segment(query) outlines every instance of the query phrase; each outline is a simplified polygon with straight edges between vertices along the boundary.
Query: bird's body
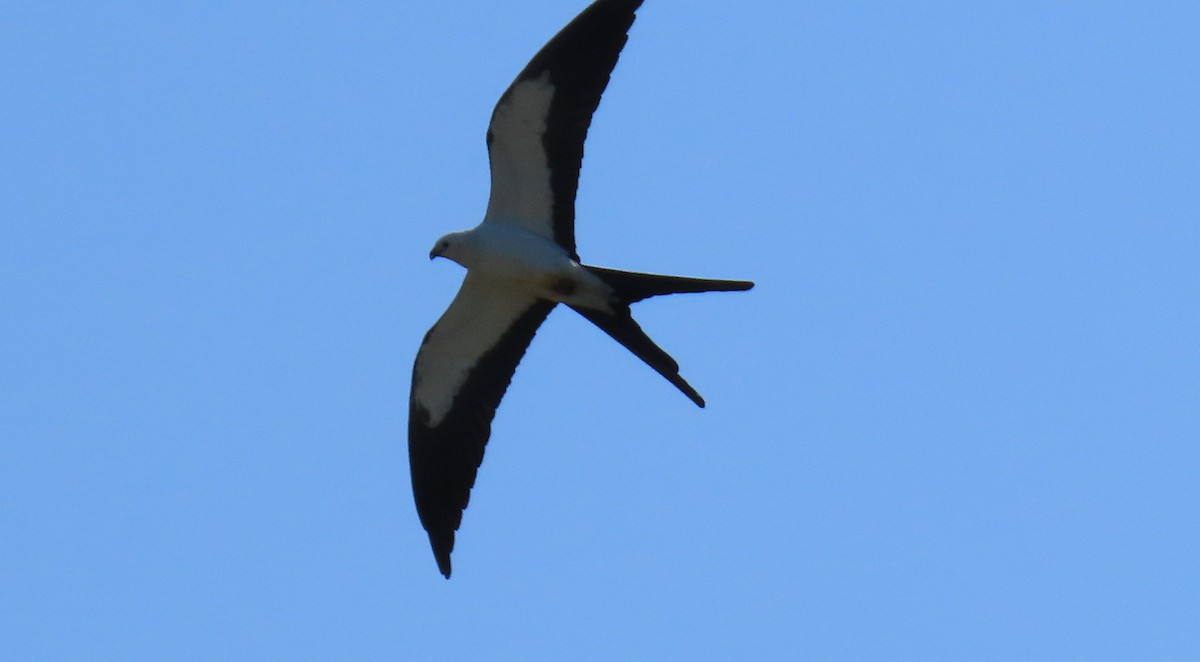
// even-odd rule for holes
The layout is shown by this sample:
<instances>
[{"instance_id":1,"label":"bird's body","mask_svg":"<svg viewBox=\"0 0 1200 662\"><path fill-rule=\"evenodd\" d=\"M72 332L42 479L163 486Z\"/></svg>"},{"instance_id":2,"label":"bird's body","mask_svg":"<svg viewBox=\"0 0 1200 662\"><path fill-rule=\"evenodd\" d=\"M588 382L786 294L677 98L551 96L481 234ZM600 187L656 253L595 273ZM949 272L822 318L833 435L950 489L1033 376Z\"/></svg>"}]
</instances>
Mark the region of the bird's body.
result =
<instances>
[{"instance_id":1,"label":"bird's body","mask_svg":"<svg viewBox=\"0 0 1200 662\"><path fill-rule=\"evenodd\" d=\"M747 290L754 283L629 272L581 264L575 248L574 201L587 130L642 0L597 0L542 48L497 102L487 134L491 171L491 194L484 219L476 228L444 235L434 246L429 258L445 257L467 268L467 275L451 305L425 336L414 364L409 423L409 454L416 507L442 574L451 576L450 554L490 433L493 416L518 364L542 321L561 302L604 330L702 408L705 400L680 376L678 364L646 335L632 317L628 305L646 298L673 293Z\"/></svg>"},{"instance_id":2,"label":"bird's body","mask_svg":"<svg viewBox=\"0 0 1200 662\"><path fill-rule=\"evenodd\" d=\"M571 258L562 247L551 240L517 225L485 222L470 230L453 233L440 239L431 256L447 257L496 285L505 285L550 301L610 312L616 304L612 288Z\"/></svg>"}]
</instances>

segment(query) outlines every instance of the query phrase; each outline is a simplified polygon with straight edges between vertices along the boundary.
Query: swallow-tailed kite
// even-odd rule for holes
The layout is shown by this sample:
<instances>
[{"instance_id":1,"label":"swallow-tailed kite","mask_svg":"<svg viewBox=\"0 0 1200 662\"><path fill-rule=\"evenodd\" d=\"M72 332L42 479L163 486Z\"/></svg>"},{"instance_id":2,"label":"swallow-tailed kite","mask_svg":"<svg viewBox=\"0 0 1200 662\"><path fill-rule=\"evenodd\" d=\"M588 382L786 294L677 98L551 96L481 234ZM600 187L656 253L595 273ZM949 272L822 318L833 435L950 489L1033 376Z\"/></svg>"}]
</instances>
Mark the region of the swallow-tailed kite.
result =
<instances>
[{"instance_id":1,"label":"swallow-tailed kite","mask_svg":"<svg viewBox=\"0 0 1200 662\"><path fill-rule=\"evenodd\" d=\"M597 0L543 47L498 100L487 133L492 189L484 220L474 229L448 234L437 241L429 258L446 257L468 269L463 284L449 307L424 338L415 361L410 401L409 452L414 498L421 523L427 531L439 569L448 579L455 537L483 456L494 414L518 364L540 324L558 303L563 303L605 331L701 407L705 400L680 376L678 364L643 332L631 316L629 304L658 295L691 292L748 290L754 285L748 281L716 280L639 273L582 265L575 250L574 205L585 136L642 0Z\"/></svg>"}]
</instances>

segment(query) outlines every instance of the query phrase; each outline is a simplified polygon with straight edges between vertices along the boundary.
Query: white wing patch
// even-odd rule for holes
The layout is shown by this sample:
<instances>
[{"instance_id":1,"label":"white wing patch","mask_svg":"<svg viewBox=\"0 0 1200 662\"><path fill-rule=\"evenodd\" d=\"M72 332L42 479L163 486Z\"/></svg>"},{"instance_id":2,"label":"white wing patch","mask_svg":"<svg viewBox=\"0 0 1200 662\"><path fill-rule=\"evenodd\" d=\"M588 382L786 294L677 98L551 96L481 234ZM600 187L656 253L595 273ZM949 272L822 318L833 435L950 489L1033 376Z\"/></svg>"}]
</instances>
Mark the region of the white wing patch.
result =
<instances>
[{"instance_id":1,"label":"white wing patch","mask_svg":"<svg viewBox=\"0 0 1200 662\"><path fill-rule=\"evenodd\" d=\"M414 372L413 398L429 415L428 425L435 428L449 412L470 371L487 351L493 348L509 328L538 299L512 289L493 285L468 273L456 297L434 327L419 351Z\"/></svg>"},{"instance_id":2,"label":"white wing patch","mask_svg":"<svg viewBox=\"0 0 1200 662\"><path fill-rule=\"evenodd\" d=\"M491 139L489 147L491 182L491 192L484 223L495 222L516 225L541 236L553 239L553 203L550 168L542 140L547 128L547 119L555 90L547 70L538 77L522 80L512 86L495 108L489 128Z\"/></svg>"}]
</instances>

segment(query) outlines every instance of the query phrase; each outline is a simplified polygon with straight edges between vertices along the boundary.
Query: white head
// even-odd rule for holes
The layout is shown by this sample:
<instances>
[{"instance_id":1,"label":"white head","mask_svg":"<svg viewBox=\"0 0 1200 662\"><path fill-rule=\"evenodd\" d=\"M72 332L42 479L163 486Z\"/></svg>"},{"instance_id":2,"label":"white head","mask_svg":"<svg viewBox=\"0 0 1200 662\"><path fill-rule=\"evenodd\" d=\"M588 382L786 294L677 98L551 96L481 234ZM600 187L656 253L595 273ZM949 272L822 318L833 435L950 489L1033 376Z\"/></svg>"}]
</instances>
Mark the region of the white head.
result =
<instances>
[{"instance_id":1,"label":"white head","mask_svg":"<svg viewBox=\"0 0 1200 662\"><path fill-rule=\"evenodd\" d=\"M431 260L437 257L445 257L465 267L469 258L470 251L469 231L460 231L448 234L438 239L429 255Z\"/></svg>"}]
</instances>

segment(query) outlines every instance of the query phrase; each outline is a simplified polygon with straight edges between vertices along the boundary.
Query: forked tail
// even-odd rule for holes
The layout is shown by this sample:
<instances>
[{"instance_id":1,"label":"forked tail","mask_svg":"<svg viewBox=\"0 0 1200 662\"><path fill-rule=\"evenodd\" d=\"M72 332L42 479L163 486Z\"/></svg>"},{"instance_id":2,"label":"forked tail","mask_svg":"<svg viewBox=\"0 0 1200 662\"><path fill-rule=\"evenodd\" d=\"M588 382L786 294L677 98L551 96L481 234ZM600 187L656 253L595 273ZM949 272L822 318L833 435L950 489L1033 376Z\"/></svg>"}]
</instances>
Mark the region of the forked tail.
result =
<instances>
[{"instance_id":1,"label":"forked tail","mask_svg":"<svg viewBox=\"0 0 1200 662\"><path fill-rule=\"evenodd\" d=\"M754 286L750 281L706 279L622 271L585 265L586 269L597 276L612 288L622 304L612 313L581 307L571 306L574 310L599 327L674 385L699 407L705 407L705 401L699 394L679 373L678 363L668 354L654 343L631 316L628 304L655 296L680 293L693 293L715 291L744 291Z\"/></svg>"},{"instance_id":2,"label":"forked tail","mask_svg":"<svg viewBox=\"0 0 1200 662\"><path fill-rule=\"evenodd\" d=\"M629 304L654 296L682 293L694 293L716 291L742 291L751 289L755 283L748 281L711 279L633 272L584 265L585 269L597 276L612 288L625 304Z\"/></svg>"}]
</instances>

